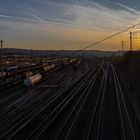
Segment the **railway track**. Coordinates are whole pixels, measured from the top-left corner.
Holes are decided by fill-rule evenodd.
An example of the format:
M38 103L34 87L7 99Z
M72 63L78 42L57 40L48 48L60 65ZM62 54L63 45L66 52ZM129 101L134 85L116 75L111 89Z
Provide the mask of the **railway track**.
M16 87L13 87L13 89L10 89L2 93L1 92L0 99L0 107L2 112L4 108L5 108L11 104L15 103L13 102L19 102L17 101L25 98L27 101L27 98L28 96L32 98L31 96L35 96L38 92L37 92L35 91L38 91L38 86L34 88L36 89L31 90L33 89L27 91L27 89L22 85L20 85ZM68 84L69 83L77 77L77 78L81 76L82 75L81 71L78 76L78 72L73 72L71 71L71 67L68 68L57 72L58 73L51 74L51 76L47 76L41 83L41 85L47 85L48 83L54 85L52 84L56 85L63 86ZM55 82L51 80L51 79L55 79ZM85 66L82 66L84 65L80 66L81 68ZM68 70L67 71L67 72L64 71ZM69 78L64 78L67 77ZM43 92L39 92L40 93L41 93ZM34 94L31 94L32 93Z
M23 99L13 103L14 104L9 104L8 108L0 116L0 139L9 139L13 140L18 139L27 139L25 140L35 139L62 140L60 139L69 140L77 139L80 140L138 140L140 139L137 128L135 125L135 116L133 112L132 108L129 108L129 103L122 88L117 74L115 69L113 65L109 63L103 63L99 65L91 67L81 65L85 72L76 71L74 72L70 71L60 75L56 83L59 84L59 88L53 89L50 88L46 94L45 89L39 90L36 89L35 95L29 96L31 98L24 97ZM11 107L16 106L15 109Z
M33 111L27 115L25 114L26 116L22 119L20 120L19 118L19 122L14 125L10 130L16 128L18 128L16 127L22 124L23 126L23 124L28 122L29 121L33 120L34 117L35 119L36 115L39 119L41 117L40 113L42 112L42 114L45 108L46 110L47 105L48 107L50 103L52 105L53 103L56 107L59 102L60 100L60 103L63 98L66 99L64 98L68 95L64 92L63 94L63 91L60 95L59 93L61 92L57 92L54 96L51 96L53 97L49 99L49 102L48 100L43 103L42 101L41 104L38 108L35 109L38 109ZM68 90L72 90L73 86L75 86L75 84L74 82L72 87L70 86L65 89L66 91ZM6 130L8 126L5 126L4 123L0 125L4 125L3 129L1 129L1 133L3 131L4 133L4 126ZM6 136L8 131L9 132L9 129L5 134ZM78 82L81 80L79 79L77 82ZM25 112L27 110L24 110L24 114ZM16 116L16 120L17 122L17 118ZM5 124L7 122L6 120ZM55 100L55 105L54 103ZM39 110L38 112L36 111ZM11 120L10 118L9 121ZM22 111L23 113L23 110Z

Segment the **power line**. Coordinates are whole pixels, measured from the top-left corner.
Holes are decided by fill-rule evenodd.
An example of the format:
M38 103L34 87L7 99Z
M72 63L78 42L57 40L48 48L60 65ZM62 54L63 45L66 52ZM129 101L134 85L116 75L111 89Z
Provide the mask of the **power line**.
M91 47L99 44L111 38L113 38L113 37L118 35L126 31L139 25L140 25L140 23L138 23L134 25L120 31L114 34L103 39L89 45L80 50L77 51L72 54L73 55L74 55L83 51L86 49L87 49Z

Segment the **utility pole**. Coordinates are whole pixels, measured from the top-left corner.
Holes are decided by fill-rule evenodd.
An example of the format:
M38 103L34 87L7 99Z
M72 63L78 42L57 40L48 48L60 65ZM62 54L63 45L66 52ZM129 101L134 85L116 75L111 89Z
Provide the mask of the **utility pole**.
M48 52L46 48L46 59L48 56Z
M28 75L29 73L30 67L29 69L30 65L30 52L27 52L28 57L27 55L28 59ZM29 79L29 74L28 77ZM27 51L28 51L28 50L27 49ZM29 54L28 55L28 53L29 53Z
M122 56L124 52L124 41L122 39Z
M3 40L0 41L1 47L1 76L3 76Z
M133 40L132 30L130 33L130 51L133 51L133 43L132 38Z
M31 48L30 53L30 57L31 67L32 65L32 56L33 50Z
M85 56L85 53L83 51L82 53L82 58L86 57Z

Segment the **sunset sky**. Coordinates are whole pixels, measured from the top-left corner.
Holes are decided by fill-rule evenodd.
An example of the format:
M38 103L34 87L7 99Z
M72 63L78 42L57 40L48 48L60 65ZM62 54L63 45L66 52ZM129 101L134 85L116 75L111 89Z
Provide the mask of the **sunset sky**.
M88 45L106 37L132 25L140 22L140 0L0 0L0 39L3 39L5 43L5 47L15 48L50 49L81 49ZM125 40L125 49L129 49L129 31L122 34L101 44L101 45L90 48L90 49L103 50L119 50L121 47L121 40ZM139 27L132 30L138 32L134 35L138 38L134 38L135 49L139 49L140 45Z

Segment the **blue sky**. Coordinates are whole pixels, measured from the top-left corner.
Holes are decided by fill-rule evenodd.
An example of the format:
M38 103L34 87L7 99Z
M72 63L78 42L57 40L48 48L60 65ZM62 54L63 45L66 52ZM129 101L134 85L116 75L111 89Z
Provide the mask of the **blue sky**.
M140 1L138 0L91 0L0 0L0 38L4 40L6 47L30 48L35 49L80 49L84 46L103 38L115 32L139 22L140 22ZM119 43L120 43L118 38L113 46L112 44L113 40L107 42L100 48L104 50L117 50ZM122 35L123 36L125 40L128 35Z

